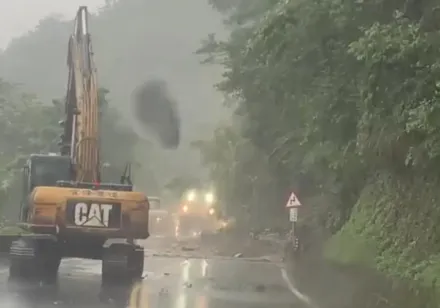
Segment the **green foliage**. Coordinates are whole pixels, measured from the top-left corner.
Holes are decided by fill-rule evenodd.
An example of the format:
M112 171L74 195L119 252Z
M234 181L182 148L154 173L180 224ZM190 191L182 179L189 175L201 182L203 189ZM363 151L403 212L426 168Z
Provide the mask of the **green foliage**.
M262 15L269 9L281 1L277 0L208 0L208 3L216 9L224 14L228 14L227 17L228 17L225 21L227 25L237 25L235 24L243 25L249 22L254 21L256 17Z
M54 101L52 105L47 104L43 104L34 97L23 92L19 86L0 80L0 127L2 131L0 138L0 181L1 185L0 196L0 206L4 215L15 218L18 207L21 191L21 168L28 155L32 153L49 152L53 152L57 151L57 144L60 131L58 123L62 115L63 109L59 102ZM5 204L12 205L6 207Z
M9 236L7 235L15 236L29 233L29 231L23 228L15 226L9 226L11 227L5 226L1 226L0 229L0 235L3 236Z
M0 153L0 176L2 183L2 189L6 190L9 188L14 175L20 168L26 156L30 153L37 153L41 151L50 152L56 150L58 139L58 122L62 110L57 102L52 105L43 105L32 96L22 93L17 86L0 80L0 129L3 131L0 139L0 148L2 149Z
M198 52L207 54L209 62L217 61L225 66L224 80L217 87L234 100L235 112L245 117L237 134L267 159L261 161L270 172L268 178L277 183L276 190L281 193L293 188L299 195L310 215L305 223L314 224L316 228L324 226L330 234L338 234L329 242L327 254L348 262L360 262L374 266L391 275L437 285L439 233L437 229L440 179L437 171L440 166L439 98L440 34L437 16L439 10L435 1L334 1L286 0L268 8L265 14L255 14L252 22L245 25L236 24L228 41L217 42L212 36ZM236 157L226 165L222 157L215 157L209 162L212 166L219 164L218 169L233 173L248 160ZM202 149L206 154L223 152L221 143L214 137L210 150ZM244 177L235 179L234 185L224 193L231 196L234 188L247 185ZM225 175L215 175L216 180L226 185L231 179ZM230 20L237 12L229 8L226 19ZM241 197L251 199L251 193L243 189ZM275 204L284 205L274 199L266 205L273 208ZM264 196L269 189L261 188L259 196Z

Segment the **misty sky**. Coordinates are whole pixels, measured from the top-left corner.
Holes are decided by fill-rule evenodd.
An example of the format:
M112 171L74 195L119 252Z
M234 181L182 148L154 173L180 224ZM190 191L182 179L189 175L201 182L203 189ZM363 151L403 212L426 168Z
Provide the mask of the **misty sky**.
M90 11L94 11L103 4L106 0L10 0L0 0L0 48L5 48L11 38L18 36L32 29L37 25L39 20L50 14L60 14L69 18L73 18L78 7L82 5L87 5Z

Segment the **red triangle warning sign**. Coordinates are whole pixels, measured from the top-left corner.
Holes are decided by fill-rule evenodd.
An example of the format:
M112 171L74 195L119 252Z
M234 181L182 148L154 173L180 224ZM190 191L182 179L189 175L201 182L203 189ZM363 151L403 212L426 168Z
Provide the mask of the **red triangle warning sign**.
M287 209L288 208L293 207L298 207L302 205L298 198L296 196L294 192L291 192L290 196L286 204Z

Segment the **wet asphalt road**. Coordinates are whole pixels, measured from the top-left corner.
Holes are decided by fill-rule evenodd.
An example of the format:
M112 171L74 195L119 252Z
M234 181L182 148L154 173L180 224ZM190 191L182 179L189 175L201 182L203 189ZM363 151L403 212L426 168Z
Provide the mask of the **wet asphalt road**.
M144 280L138 285L127 288L117 288L109 290L101 290L100 279L100 261L73 259L63 260L60 270L58 286L52 287L23 285L10 287L7 283L7 267L0 267L0 295L2 308L45 308L49 307L94 308L114 307L147 308L264 308L304 307L300 302L291 292L282 276L280 265L275 263L235 258L220 258L213 256L202 258L208 253L193 253L191 257L183 257L178 253L159 256L156 250L162 249L160 244L164 240L156 239L149 239L147 246L144 275Z

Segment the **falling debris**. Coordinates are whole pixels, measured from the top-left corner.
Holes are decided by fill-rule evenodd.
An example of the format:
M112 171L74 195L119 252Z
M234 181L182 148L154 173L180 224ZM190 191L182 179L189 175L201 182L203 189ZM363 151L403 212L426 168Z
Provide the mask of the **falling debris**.
M255 289L257 292L263 292L267 289L266 288L264 285L260 284L256 286Z
M153 136L160 142L165 149L174 149L178 147L180 143L180 117L175 100L170 94L167 85L166 81L157 79L146 82L135 89L133 96L131 109L133 118L135 119L134 123L136 132L141 136L139 137L149 139L145 136Z

